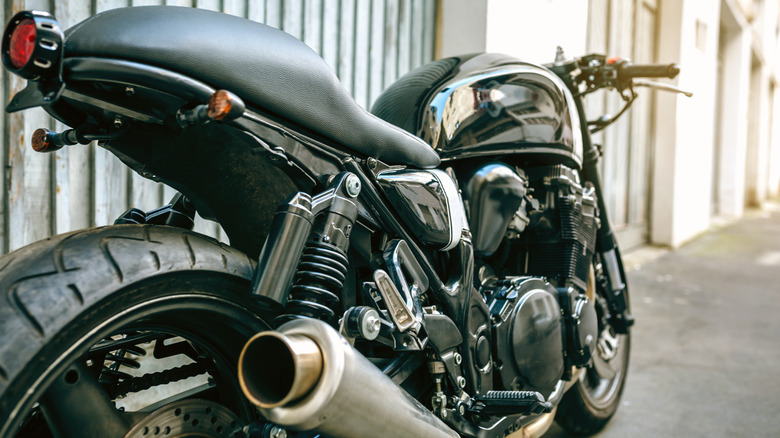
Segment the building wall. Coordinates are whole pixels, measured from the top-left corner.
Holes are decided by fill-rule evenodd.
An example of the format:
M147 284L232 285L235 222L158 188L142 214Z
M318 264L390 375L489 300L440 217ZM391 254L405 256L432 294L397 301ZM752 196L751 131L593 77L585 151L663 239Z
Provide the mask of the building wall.
M55 14L64 30L95 13L116 7L167 4L216 10L244 17L279 28L303 40L326 60L359 104L366 107L391 83L406 72L433 59L437 0L177 0L4 0L0 20L3 24L16 12L28 9L45 10ZM0 127L3 133L0 145L0 159L4 164L4 178L0 178L0 254L51 235L86 227L110 224L130 206L150 210L166 203L175 193L172 189L144 179L130 170L111 154L93 144L86 146L72 146L52 154L37 154L30 148L30 137L38 127L60 130L67 128L49 118L40 108L0 117ZM0 99L6 102L25 86L25 81L0 70ZM199 219L195 230L226 239L215 223Z
M746 207L760 205L780 193L780 99L778 84L778 22L779 0L538 0L489 0L471 5L471 13L480 18L485 12L484 50L504 52L535 62L551 62L555 47L560 44L571 57L591 51L632 58L637 62L679 63L683 70L676 80L666 81L694 93L693 99L672 93L639 91L638 104L621 121L594 140L604 146L603 173L606 200L624 247L640 241L676 247L705 231L717 217L740 218ZM586 109L592 113L616 113L620 102L608 97L603 100L588 99ZM483 42L481 26L466 38L467 27L443 21L440 30L457 28L459 39ZM619 151L628 143L629 153ZM442 2L444 9L452 7L449 2ZM445 31L439 37L450 38ZM636 177L646 171L648 177ZM469 8L461 4L452 8Z

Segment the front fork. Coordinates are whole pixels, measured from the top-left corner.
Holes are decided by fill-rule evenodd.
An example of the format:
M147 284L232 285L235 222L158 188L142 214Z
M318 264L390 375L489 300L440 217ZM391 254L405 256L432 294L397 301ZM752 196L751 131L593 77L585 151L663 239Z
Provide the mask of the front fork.
M600 255L604 275L603 279L596 279L604 282L603 289L607 292L605 298L609 307L610 317L610 323L616 333L627 334L629 329L635 322L633 317L630 313L627 282L619 248L609 217L603 194L600 174L598 166L601 154L597 147L592 144L587 124L583 122L581 126L584 154L582 174L583 179L590 182L594 187L597 197L599 217L601 224L597 234L596 250ZM576 97L577 109L584 122L584 110L581 97Z

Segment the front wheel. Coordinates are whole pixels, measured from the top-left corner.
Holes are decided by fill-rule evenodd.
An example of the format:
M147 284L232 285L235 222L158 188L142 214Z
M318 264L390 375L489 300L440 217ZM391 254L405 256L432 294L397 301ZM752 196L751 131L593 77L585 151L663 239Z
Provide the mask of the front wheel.
M247 292L254 265L245 255L212 239L193 233L169 227L124 225L76 232L41 241L0 258L0 289L5 295L0 311L0 436L105 436L118 437L163 436L241 436L243 426L256 419L256 410L242 397L236 375L238 355L245 342L257 332L269 328L251 309Z
M604 298L606 291L601 290L604 283L596 280L601 273L601 267L597 264L591 272L588 294L588 299L595 299L596 308L599 321L599 335L596 351L593 355L591 366L582 370L576 383L565 395L558 408L555 418L556 422L569 432L578 435L591 435L603 429L618 409L626 381L630 354L630 329L628 334L617 334L609 323L608 305Z

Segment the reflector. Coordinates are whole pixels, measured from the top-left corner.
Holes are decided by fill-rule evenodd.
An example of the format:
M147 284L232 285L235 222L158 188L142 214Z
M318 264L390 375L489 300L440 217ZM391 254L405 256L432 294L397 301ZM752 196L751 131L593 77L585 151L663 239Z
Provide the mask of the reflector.
M35 47L36 34L37 34L34 22L30 19L26 19L21 21L11 35L9 52L10 60L14 67L21 68L27 64L32 56L33 51Z

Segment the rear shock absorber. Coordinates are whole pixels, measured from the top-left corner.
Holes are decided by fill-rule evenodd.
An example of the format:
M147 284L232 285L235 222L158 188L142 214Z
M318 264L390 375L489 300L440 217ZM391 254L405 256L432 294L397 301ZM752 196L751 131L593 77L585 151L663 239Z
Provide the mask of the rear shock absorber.
M322 216L313 221L315 231L307 242L301 254L301 250L296 248L300 258L291 288L280 296L277 288L275 301L284 306L284 314L275 319L276 326L295 318L302 317L315 318L333 324L340 309L340 294L345 282L348 266L347 252L349 245L349 238L357 216L358 210L355 200L361 190L360 181L355 174L344 172L335 176L328 190L311 198L310 219L322 212ZM274 277L275 273L265 269L257 274L256 284L268 283L268 276ZM293 214L279 219L283 220L303 222ZM263 252L273 247L275 242L269 237ZM265 289L255 289L255 293L262 296L272 292Z
M287 314L311 317L332 323L339 307L340 298L339 294L343 288L348 266L348 260L345 252L331 244L315 240L307 244L302 257L286 309Z

